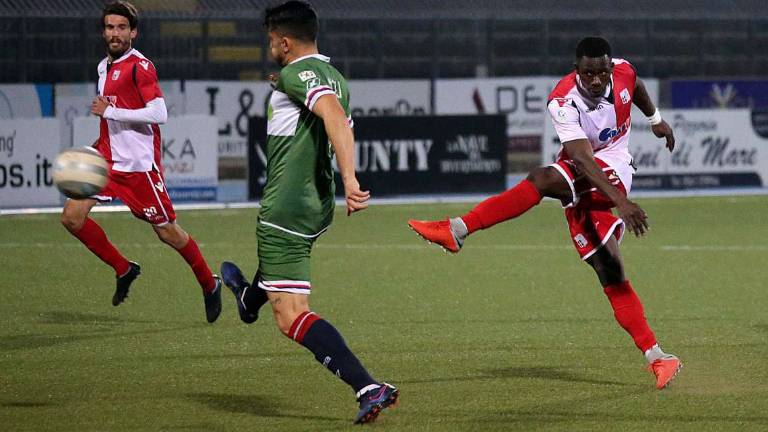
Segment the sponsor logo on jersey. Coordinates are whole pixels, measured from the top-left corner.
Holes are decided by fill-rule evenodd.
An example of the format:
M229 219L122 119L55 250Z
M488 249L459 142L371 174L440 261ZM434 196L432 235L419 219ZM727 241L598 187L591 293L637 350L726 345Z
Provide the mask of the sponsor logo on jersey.
M313 78L308 81L307 81L306 85L308 90L318 86L319 84L320 86L320 80L317 78Z
M572 100L569 98L555 98L554 100L558 103L559 107L563 108L566 104L570 104Z
M579 248L582 248L586 247L588 243L585 237L581 234L577 234L574 238L575 243L577 244Z
M624 135L628 131L631 124L631 119L627 117L627 120L621 125L614 129L608 128L601 130L598 137L601 142L604 142L610 140L614 141Z
M120 76L121 70L115 70L112 75L112 80L114 81L118 80L119 76Z
M594 107L590 108L588 108L586 112L588 113L590 112L602 110L605 106L603 104L599 104Z
M299 72L298 76L301 81L305 82L313 78L316 78L316 74L312 71L311 70L307 70L305 71Z
M144 60L139 62L139 64L146 70L148 70L149 62L147 60Z
M163 183L158 181L158 182L154 184L155 188L160 192L163 192Z
M622 103L627 104L630 102L630 96L628 90L626 88L622 90L621 89L620 96Z

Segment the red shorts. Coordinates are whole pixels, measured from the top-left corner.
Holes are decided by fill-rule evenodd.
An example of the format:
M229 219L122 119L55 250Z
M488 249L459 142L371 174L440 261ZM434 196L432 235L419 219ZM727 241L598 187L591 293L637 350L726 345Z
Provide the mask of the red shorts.
M103 191L91 197L99 201L109 202L116 198L128 206L134 216L148 222L153 225L162 225L176 221L176 216L161 173L156 170L145 172L123 172L110 170L108 183Z
M561 160L551 165L564 176L570 187L573 197L568 203L564 202L565 214L573 243L581 258L585 260L591 256L610 239L612 235L621 243L625 228L623 220L613 214L612 209L615 205L608 197L594 187L578 170L572 160ZM626 196L626 188L613 168L599 158L594 158L613 186Z

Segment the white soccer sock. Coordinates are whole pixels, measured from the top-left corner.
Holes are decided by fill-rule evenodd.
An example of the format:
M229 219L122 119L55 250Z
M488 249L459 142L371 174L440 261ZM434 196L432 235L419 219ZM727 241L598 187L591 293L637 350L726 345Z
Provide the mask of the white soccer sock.
M661 349L657 343L653 346L644 353L646 360L649 364L654 362L656 360L663 358L667 355Z
M467 226L464 221L459 217L449 219L450 226L456 240L460 247L462 246L464 240L469 234Z
M362 395L371 390L377 389L377 388L381 387L380 385L376 384L371 384L363 388L358 392L356 394L356 399L359 399Z

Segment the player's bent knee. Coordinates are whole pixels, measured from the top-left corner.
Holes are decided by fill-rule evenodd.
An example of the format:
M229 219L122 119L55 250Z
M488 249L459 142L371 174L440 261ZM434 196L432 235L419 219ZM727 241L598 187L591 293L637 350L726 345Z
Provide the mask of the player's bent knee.
M283 295L286 293L276 293L278 296L270 296L270 302L272 306L275 323L279 329L284 335L288 335L293 324L298 317L304 312L309 310L308 305L304 296L294 295Z
M561 175L554 168L548 167L538 167L530 172L527 178L536 188L541 195L556 198L560 198L564 196L569 197L569 193L570 191L567 184Z
M165 224L165 225L153 227L156 234L161 241L178 250L186 246L189 238L183 230L173 224Z
M75 233L80 230L83 226L85 222L85 217L80 217L72 212L69 212L65 209L61 216L61 222L64 227L71 233Z
M165 243L170 245L170 236L166 230L161 227L154 226L154 230L159 240L160 240Z
M278 328L284 335L288 336L293 323L300 314L301 313L293 313L293 311L281 310L273 308L274 319L276 324Z

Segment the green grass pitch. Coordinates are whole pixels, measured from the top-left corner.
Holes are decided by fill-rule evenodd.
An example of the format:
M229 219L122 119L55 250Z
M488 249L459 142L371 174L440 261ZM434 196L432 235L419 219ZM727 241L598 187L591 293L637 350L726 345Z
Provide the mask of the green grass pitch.
M664 349L681 357L685 366L670 389L658 392L639 352L616 323L595 276L572 249L561 209L548 201L522 217L470 237L461 253L453 257L420 240L406 226L407 218L436 218L463 213L471 204L378 205L347 219L339 209L334 227L317 242L314 254L312 308L336 326L373 375L401 387L401 406L384 413L372 427L377 430L506 430L604 430L675 431L768 430L768 196L735 197L638 200L650 215L651 232L645 239L624 238L623 250L628 276L645 305L646 314ZM317 363L308 351L279 334L269 313L250 327L239 321L232 295L225 291L224 311L216 324L205 323L201 292L182 257L156 239L150 228L125 212L93 215L125 255L142 263L143 274L134 285L127 303L112 308L113 273L62 228L56 215L0 216L0 429L6 431L298 431L352 430L356 404L349 389ZM234 260L251 274L256 268L255 209L180 211L178 222L194 236L214 269L224 260Z

